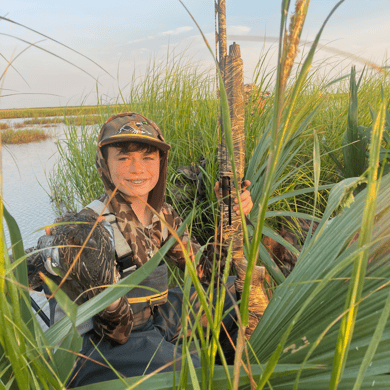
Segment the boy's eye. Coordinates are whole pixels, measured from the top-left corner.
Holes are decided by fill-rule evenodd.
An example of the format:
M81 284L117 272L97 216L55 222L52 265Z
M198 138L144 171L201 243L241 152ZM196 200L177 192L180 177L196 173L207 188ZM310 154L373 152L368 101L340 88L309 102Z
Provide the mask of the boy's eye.
M156 157L153 155L146 155L142 158L145 160L155 160Z

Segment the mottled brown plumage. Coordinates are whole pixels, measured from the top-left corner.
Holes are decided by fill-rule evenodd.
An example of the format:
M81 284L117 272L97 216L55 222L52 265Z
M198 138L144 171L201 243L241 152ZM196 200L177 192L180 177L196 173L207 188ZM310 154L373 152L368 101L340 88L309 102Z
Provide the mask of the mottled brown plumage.
M46 249L28 259L29 271L29 286L35 288L42 283L37 272L42 271L58 284L62 282L62 277L67 276L61 287L71 299L77 303L81 304L97 295L109 285L115 283L119 276L116 266L114 242L110 232L105 226L105 221L97 222L97 217L95 213L84 210L78 213L68 213L56 219L55 223L62 223L52 229L52 236L42 236L38 243L38 248L42 249L49 246L53 249ZM114 311L104 310L94 317L94 329L100 335L122 343L126 342L131 332L133 321L133 314L126 298L122 297ZM55 272L58 272L59 276L55 276L47 270L49 264Z
M96 288L101 286L105 286L113 283L115 274L115 254L114 243L108 230L104 227L103 223L96 223L96 217L87 212L83 211L79 213L68 213L61 217L62 225L57 226L53 242L53 246L59 246L59 268L63 274L67 273L70 268L71 270L69 277L74 281L79 283L90 299L106 287Z

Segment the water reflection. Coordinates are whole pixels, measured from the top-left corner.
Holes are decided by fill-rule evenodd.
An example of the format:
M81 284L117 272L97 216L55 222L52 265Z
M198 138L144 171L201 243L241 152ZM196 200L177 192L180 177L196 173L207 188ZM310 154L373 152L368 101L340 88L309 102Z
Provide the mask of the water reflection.
M49 189L47 183L45 174L51 170L56 160L57 149L53 140L47 140L42 142L17 145L13 145L3 146L3 192L5 205L18 224L23 238L24 244L26 248L35 245L38 238L43 232L33 232L54 221L55 215L50 204L50 199L47 193ZM9 238L6 232L7 245L9 245Z
M44 234L43 229L46 225L52 224L56 216L52 208L48 194L49 188L46 178L58 160L57 139L64 139L66 126L63 122L46 130L55 137L41 142L17 145L4 145L2 150L3 170L3 191L5 207L15 219L20 229L23 240L24 248L34 247L39 237ZM44 312L49 316L49 308L45 297L37 294L31 294L41 308L45 303ZM7 122L11 127L24 121L29 118L14 118L12 119L0 120L0 122ZM10 247L10 239L7 229L5 233L7 246ZM39 125L28 125L28 128L43 128ZM47 326L39 319L42 328L46 330ZM81 128L76 126L78 134Z
M47 193L49 189L46 179L46 173L52 169L57 159L57 149L53 139L37 143L33 143L18 145L4 145L2 149L3 171L3 187L4 203L6 208L15 219L19 226L23 239L24 247L28 248L36 245L37 239L44 233L41 231L35 231L49 224L53 223L55 216L50 204L50 199ZM41 307L46 302L45 298L37 294L32 295ZM10 242L9 235L6 228L5 231L7 245L9 248ZM47 327L40 321L42 327L47 330ZM44 311L48 315L48 304Z

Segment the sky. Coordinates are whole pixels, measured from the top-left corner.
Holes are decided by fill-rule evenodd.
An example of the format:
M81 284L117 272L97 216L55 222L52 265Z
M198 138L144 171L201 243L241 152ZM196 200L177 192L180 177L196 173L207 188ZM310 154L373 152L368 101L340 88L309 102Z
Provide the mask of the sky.
M104 2L100 0L4 0L0 3L2 16L39 32L66 45L93 60L96 64L62 46L24 28L4 20L0 20L1 47L0 52L1 73L7 70L2 79L0 109L68 105L95 104L98 98L106 103L113 103L118 95L118 87L122 89L129 83L134 72L141 75L151 59L165 59L168 52L183 53L207 69L212 66L213 61L192 19L178 0L133 0ZM320 41L322 45L350 53L349 58L319 50L316 59L317 63L325 59L338 64L337 71L348 73L350 63L361 65L355 57L358 56L382 66L386 60L390 46L390 0L345 0L330 19ZM256 64L264 51L270 49L267 65L272 68L276 65L276 44L271 41L277 37L280 27L281 0L226 0L227 12L227 34L232 36L241 47L244 69L245 82L251 82ZM183 0L209 41L214 47L214 0ZM307 41L313 40L326 17L337 2L336 0L311 0L302 38ZM11 67L7 68L7 63L11 58L15 59ZM247 36L255 37L256 41L246 41ZM33 43L42 48L32 47L27 43ZM228 44L234 42L229 38Z

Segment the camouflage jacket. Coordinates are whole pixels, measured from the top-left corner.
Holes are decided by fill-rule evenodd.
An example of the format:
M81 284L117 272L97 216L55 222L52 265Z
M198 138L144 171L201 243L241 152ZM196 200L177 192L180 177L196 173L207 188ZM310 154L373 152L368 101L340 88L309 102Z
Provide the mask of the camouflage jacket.
M121 343L125 342L128 337L124 340L113 337L114 333L118 338L121 335L125 336L121 330L128 328L126 321L132 321L130 316L124 317L119 308L112 313L100 312L95 321L95 329L99 334L105 334ZM154 254L158 250L173 236L169 229L164 228L164 224L158 216L154 214L151 225L141 228L138 226L137 231L138 237L134 240L137 242L150 238L153 248ZM212 263L208 257L214 253L213 248L210 250L206 250L202 255L197 268L198 277L203 284L209 284L212 273ZM180 269L184 271L186 264L185 255L179 242L176 241L167 253L166 258L174 264ZM168 225L175 231L181 226L182 220L170 204L164 203L161 212ZM180 240L186 249L190 242L190 258L193 260L197 252L202 248L194 237L190 237L187 228L180 238ZM96 324L105 322L107 331L97 331ZM138 224L137 221L128 221L128 223L133 223ZM121 301L120 305L125 305L125 301ZM107 326L109 324L109 333Z
M118 307L112 311L103 310L94 317L94 328L96 332L102 336L105 336L119 343L123 343L127 341L132 327L133 313L124 296L120 301ZM172 233L166 228L157 215L153 215L152 222L148 227L140 227L139 221L129 221L126 223L133 223L138 226L136 230L138 237L135 238L135 244L142 242L142 247L145 247L142 241L149 240L153 248L153 253L155 253L172 237ZM48 274L38 253L27 259L29 271L29 280L30 288L36 289L42 282L39 276L39 272L42 272L59 284L61 279L52 275ZM200 281L204 284L209 284L212 273L212 261L208 261L213 257L213 247L209 250L205 250L197 267L197 271ZM184 253L179 242L175 242L165 257L180 269L184 271L186 262ZM175 231L181 226L182 220L171 205L164 203L161 212L167 224ZM81 304L89 298L82 294L82 289L79 283L70 279L64 282L62 287L71 299L78 297L77 303ZM194 237L190 237L187 228L180 238L185 248L188 248L188 243L190 243L190 258L193 260L196 254L200 249L200 245ZM91 209L85 209L80 213L87 213L96 215ZM146 257L140 256L138 260L143 260L141 266L147 261ZM64 217L60 217L54 222L61 222ZM115 268L111 272L116 273ZM54 230L51 234L56 234Z

